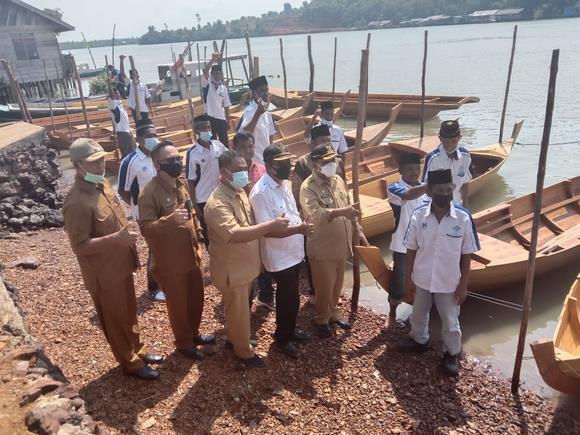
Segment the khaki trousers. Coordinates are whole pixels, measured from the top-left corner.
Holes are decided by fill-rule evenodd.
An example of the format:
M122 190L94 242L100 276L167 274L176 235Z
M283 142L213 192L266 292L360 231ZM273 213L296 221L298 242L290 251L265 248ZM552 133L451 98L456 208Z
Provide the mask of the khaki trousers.
M174 342L177 349L190 349L194 344L194 338L199 335L199 328L203 311L204 299L204 290L203 281L200 269L196 267L191 271L181 274L170 276L162 276L155 274L154 277L162 288L166 295L166 302L169 320L175 340Z
M334 260L322 260L309 258L309 259L316 296L316 313L315 322L320 325L327 324L332 320L338 320L340 312L338 308L338 303L343 285L346 263L346 259Z
M224 304L227 336L229 341L233 345L236 356L243 359L252 358L255 354L250 344L251 331L250 328L250 315L249 296L250 284L242 286L220 288Z
M96 279L94 288L88 288L94 303L96 311L101 323L103 331L115 358L125 372L132 372L143 367L144 364L140 357L146 354L145 347L140 338L140 329L138 323L136 311L136 302L133 275L131 274L112 285L102 286Z

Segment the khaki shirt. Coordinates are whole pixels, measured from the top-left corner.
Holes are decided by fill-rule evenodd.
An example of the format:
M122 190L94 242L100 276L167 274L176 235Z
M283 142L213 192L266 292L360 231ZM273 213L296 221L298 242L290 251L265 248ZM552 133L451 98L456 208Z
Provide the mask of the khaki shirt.
M64 202L63 211L65 226L73 250L87 240L110 235L123 229L128 223L123 207L106 179L102 185L96 185L77 177ZM124 280L135 271L138 265L138 258L135 246L123 248L119 247L90 255L77 255L78 260L86 287L91 292L96 291L99 286L108 286Z
M171 220L167 219L176 209L184 207L185 201L191 198L184 179L178 178L175 185L169 185L157 175L145 186L138 199L139 213L139 224L142 234L146 239L152 255L152 273L161 276L169 276L186 273L201 266L202 253L199 241L202 237L201 228L194 210L192 210L192 218L183 225L178 226Z
M323 179L318 174L314 173L303 182L300 192L300 200L303 214L314 226L314 233L307 238L306 246L308 258L326 260L349 258L352 254L352 222L344 217L338 217L329 222L328 215L330 210L348 206L350 201L344 181L337 174L329 179Z
M255 224L251 208L246 194L243 190L238 192L221 182L209 198L204 209L204 215L208 229L210 261L210 269L212 281L218 288L236 287L249 284L258 276L261 270L261 263L258 239L244 243L231 243L230 240L235 230L241 227L248 227Z

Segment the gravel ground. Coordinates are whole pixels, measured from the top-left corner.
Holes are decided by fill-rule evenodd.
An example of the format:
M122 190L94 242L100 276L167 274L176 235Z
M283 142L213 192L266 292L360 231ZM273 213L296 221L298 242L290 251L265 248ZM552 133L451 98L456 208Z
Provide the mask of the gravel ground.
M139 320L145 342L155 351L167 356L159 382L141 381L121 375L99 328L88 292L84 289L77 263L62 228L0 240L0 264L7 264L21 257L37 256L41 264L37 270L5 269L4 278L20 289L18 298L33 335L45 343L47 355L81 391L81 395L93 417L114 432L131 433L344 433L382 434L387 433L580 433L580 418L552 408L550 403L529 392L523 392L517 401L510 395L508 381L500 378L468 356L464 358L458 380L444 376L438 366L435 350L422 355L399 354L395 347L403 332L384 328L384 318L360 307L353 330L324 341L314 337L303 349L303 357L298 361L287 360L272 344L271 335L274 329L274 313L254 308L252 324L258 343L258 352L267 357L267 368L259 370L242 370L229 350L224 349L223 316L219 294L208 282L202 332L218 334L218 344L204 349L212 354L201 363L194 363L173 352L172 338L164 305L152 303L145 295L145 275L142 269L137 274ZM314 311L303 291L299 326L311 333ZM343 312L347 318L349 303L344 303ZM140 243L141 258L145 260L144 245Z

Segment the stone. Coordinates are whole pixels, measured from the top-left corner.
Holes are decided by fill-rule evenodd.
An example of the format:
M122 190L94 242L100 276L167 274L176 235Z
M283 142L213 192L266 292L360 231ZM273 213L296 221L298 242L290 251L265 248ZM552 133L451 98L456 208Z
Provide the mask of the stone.
M79 397L75 397L71 402L74 408L77 409L81 408L84 404L85 403L84 400Z
M21 377L25 376L28 372L29 366L29 361L19 361L19 362L15 364L14 370L14 374L17 376Z
M33 270L37 269L39 267L40 263L39 259L35 257L25 257L23 258L17 259L17 260L9 264L8 266L12 268L19 268Z
M7 223L9 227L11 227L17 229L21 228L24 222L23 223L23 219L17 218L10 218Z
M155 418L153 416L142 423L141 427L144 429L148 429L154 426L157 422Z
M30 217L29 221L30 225L35 226L40 226L44 223L44 219L43 216L40 216L36 214L32 214Z
M40 408L34 408L27 413L25 417L25 424L30 431L41 434L56 434L62 423L68 422L66 421L70 419L70 412L66 409L60 407L56 405L51 405Z
M64 219L61 211L59 210L55 210L49 209L44 212L45 223L46 221L47 226L54 227L62 227L64 224Z
M19 401L21 407L29 403L33 402L41 396L46 394L60 387L63 383L48 378L44 378L35 382L23 391L20 397Z

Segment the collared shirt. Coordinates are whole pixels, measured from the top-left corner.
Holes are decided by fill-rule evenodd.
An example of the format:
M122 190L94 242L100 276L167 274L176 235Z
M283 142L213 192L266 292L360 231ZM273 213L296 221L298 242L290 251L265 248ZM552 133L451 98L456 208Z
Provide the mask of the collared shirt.
M413 283L418 287L434 293L450 293L455 291L460 280L460 259L461 255L471 254L478 251L480 247L475 225L468 210L456 204L451 203L449 213L439 222L431 210L431 201L415 210L412 215L404 239L404 244L407 249L417 250L412 275Z
M341 127L335 124L329 126L331 137L331 143L335 152L340 154L341 153L345 153L348 149L348 145L345 138L343 130ZM323 125L320 121L316 126Z
M87 240L110 235L123 229L128 223L122 205L107 180L98 186L77 177L73 186L66 196L63 207L63 213L66 231L73 249ZM125 280L138 267L138 259L135 247L117 247L89 255L77 255L84 282L88 290L93 293L100 287L107 286Z
M224 108L231 106L228 87L222 82L216 87L212 80L208 81L203 74L201 78L203 100L205 111L207 115L217 119L226 120Z
M136 148L122 160L118 177L118 192L130 192L131 196L130 203L130 215L136 218L139 216L138 207L138 200L140 192L156 175L156 171L151 157L146 155L140 148Z
M137 84L138 90L139 108L140 112L150 112L145 99L150 99L151 97L150 93L146 85L140 82ZM131 109L136 110L135 99L135 93L132 87L133 83L128 78L127 82L128 90L127 88L128 96L128 105Z
M130 125L128 115L123 105L121 100L115 100L109 99L109 108L112 113L112 118L116 128L116 132L120 132L131 133Z
M250 284L260 273L262 264L261 263L258 240L242 243L234 243L230 241L233 234L238 228L254 226L254 221L249 201L244 191L237 191L221 182L208 199L204 209L204 215L208 228L210 263L210 271L213 284L220 288L236 287Z
M218 185L220 177L220 171L218 161L219 156L228 149L218 140L211 140L209 148L206 148L198 142L188 149L186 156L186 179L192 181L195 186L195 199L197 203L205 203L213 191Z
M300 194L302 184L312 173L313 168L311 159L308 154L299 158L295 165L292 177L292 191L300 210L301 207Z
M249 198L255 219L257 223L267 222L283 215L288 219L290 225L298 225L302 222L290 187L290 183L287 179L280 185L266 173L253 188ZM271 272L275 272L287 269L303 261L304 257L304 238L302 234L297 234L284 238L261 238L260 245L262 261L266 270Z
M157 175L145 187L139 197L139 224L142 234L147 240L152 256L152 272L160 276L168 276L186 273L201 265L201 249L199 241L202 237L201 228L194 210L192 210L192 218L182 225L177 225L168 218L177 208L182 208L189 195L185 180L181 178L176 178L176 185L170 185Z
M329 222L328 215L332 209L347 207L350 202L346 186L343 180L337 174L328 179L323 179L318 173L314 173L303 182L300 192L300 201L303 213L314 225L314 233L308 236L306 250L309 258L325 260L346 259L352 255L352 222L344 217L337 217Z
M454 202L461 204L463 203L460 192L462 186L470 181L473 177L471 166L471 157L466 147L459 147L455 152L455 158L449 157L442 144L439 147L428 154L425 159L423 177L423 182L427 182L429 171L450 169L452 173L453 182L456 186L453 195Z
M413 200L406 200L401 197L412 187L402 179L389 185L387 191L388 199L395 217L395 229L391 239L390 248L392 252L406 253L406 248L403 243L404 235L409 223L410 218L414 210L425 203L430 201L429 197L425 194Z
M271 113L267 111L260 116L257 122L254 130L252 133L254 138L255 148L254 160L264 165L263 156L263 152L266 147L270 145L270 136L276 135L276 128ZM238 131L245 131L246 126L251 122L258 107L258 104L253 100L246 108L242 116L242 119Z

